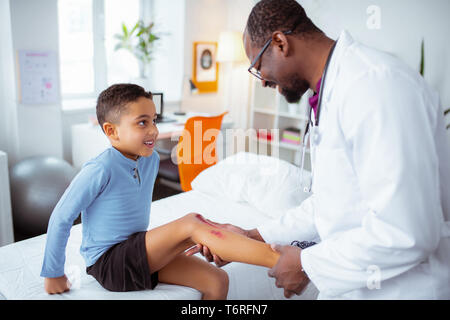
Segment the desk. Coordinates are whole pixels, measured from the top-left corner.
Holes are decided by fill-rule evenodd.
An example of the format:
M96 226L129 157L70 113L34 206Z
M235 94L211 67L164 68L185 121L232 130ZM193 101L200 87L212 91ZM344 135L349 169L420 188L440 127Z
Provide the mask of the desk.
M99 125L94 125L90 123L85 123L81 124L72 125L72 161L75 168L80 169L85 162L95 157L111 145L109 141L103 132ZM165 139L171 139L176 140L176 137L180 136L187 119L196 116L211 116L211 114L203 113L197 113L189 112L183 116L178 116L171 114L164 115L167 117L177 120L173 122L159 123L157 126L159 131L158 140ZM233 124L231 117L227 114L224 118L222 124L222 129L232 128Z

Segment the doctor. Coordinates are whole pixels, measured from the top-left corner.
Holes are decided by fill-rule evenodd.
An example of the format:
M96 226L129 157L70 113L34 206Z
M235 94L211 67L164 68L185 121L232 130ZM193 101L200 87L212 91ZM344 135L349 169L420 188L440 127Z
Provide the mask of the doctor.
M301 293L310 280L319 289L319 298L368 299L450 299L450 152L438 95L432 91L420 75L393 56L367 47L353 40L349 33L343 31L336 42L330 39L311 22L300 5L295 0L262 0L252 9L244 35L244 43L247 55L252 62L249 71L261 80L264 86L278 88L288 102L297 102L309 87L317 93L310 101L312 109L309 133L312 161L312 195L298 207L287 212L280 220L249 230L230 225L225 226L255 239L269 243L279 243L272 247L281 253L278 264L268 272L284 290L286 297ZM198 247L206 257L220 266L225 263L204 248ZM318 242L304 249L290 245L293 240Z

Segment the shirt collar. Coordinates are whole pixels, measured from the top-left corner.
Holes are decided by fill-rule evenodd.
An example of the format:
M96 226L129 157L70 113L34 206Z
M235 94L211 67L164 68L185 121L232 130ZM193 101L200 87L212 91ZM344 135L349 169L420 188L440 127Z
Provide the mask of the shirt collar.
M133 169L137 167L140 159L142 157L138 157L136 161L128 158L123 155L120 151L115 148L116 147L111 146L111 149L116 158L122 166L123 165L129 167Z
M334 83L339 72L339 66L344 54L348 47L354 43L353 39L349 32L344 29L337 40L336 46L335 48L328 67L327 76L325 80L325 84L323 98L325 103L329 101L333 91Z

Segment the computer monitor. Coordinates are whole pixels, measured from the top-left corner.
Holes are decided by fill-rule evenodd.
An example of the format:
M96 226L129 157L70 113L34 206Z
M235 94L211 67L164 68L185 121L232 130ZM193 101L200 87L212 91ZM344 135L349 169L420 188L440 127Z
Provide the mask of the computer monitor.
M152 93L153 97L153 101L155 105L157 117L160 118L164 117L163 116L163 108L164 106L163 93Z
M152 93L153 99L153 101L155 105L157 118L156 121L157 123L168 122L175 122L176 120L169 117L165 117L164 114L164 106L163 93Z

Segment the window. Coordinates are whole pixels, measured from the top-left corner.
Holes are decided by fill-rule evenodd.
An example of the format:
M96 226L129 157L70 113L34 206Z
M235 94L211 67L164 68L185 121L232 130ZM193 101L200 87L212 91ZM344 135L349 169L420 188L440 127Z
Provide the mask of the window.
M181 90L183 78L184 22L184 0L161 1L157 0L84 0L58 0L60 58L61 88L63 100L69 99L96 98L98 94L108 86L114 83L125 82L132 82L139 77L139 64L132 54L125 50L114 51L117 41L113 35L122 32L122 22L131 29L139 19L154 21L159 31L165 34L160 42L151 67L152 73L152 91L163 91L168 101L181 101Z
M60 64L61 84L62 97L87 96L94 95L94 59L92 15L92 0L61 0L58 2L59 26Z
M122 32L122 22L127 26L128 30L134 26L140 17L140 9L139 0L127 0L126 5L124 5L124 0L107 0L105 3L105 40L107 67L107 80L108 84L111 84L130 80L139 76L139 68L137 60L126 50L121 50L115 51L114 48L118 42L114 37L114 35Z

